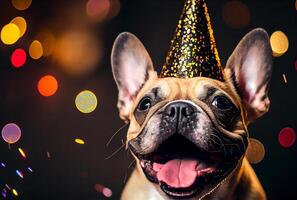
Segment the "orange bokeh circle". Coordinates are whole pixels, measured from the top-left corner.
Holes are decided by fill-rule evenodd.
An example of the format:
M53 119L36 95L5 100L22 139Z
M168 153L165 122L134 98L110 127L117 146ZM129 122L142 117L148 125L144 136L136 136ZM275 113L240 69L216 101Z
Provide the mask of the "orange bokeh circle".
M37 88L39 92L42 96L47 96L45 97L51 96L55 94L58 88L58 83L56 79L56 78L50 75L46 75L41 78L38 83Z

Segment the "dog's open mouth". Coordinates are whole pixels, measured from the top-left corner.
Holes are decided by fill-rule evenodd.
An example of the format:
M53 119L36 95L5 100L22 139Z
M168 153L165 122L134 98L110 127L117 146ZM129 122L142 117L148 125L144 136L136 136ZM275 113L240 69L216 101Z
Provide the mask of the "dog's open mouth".
M168 139L159 146L154 152L147 155L135 155L138 157L141 166L147 178L154 183L159 183L162 190L168 195L174 198L188 198L194 195L207 184L212 184L217 181L222 179L234 169L240 157L241 156L235 156L231 158L224 155L224 152L220 152L210 153L202 150L190 141L183 137L176 135Z

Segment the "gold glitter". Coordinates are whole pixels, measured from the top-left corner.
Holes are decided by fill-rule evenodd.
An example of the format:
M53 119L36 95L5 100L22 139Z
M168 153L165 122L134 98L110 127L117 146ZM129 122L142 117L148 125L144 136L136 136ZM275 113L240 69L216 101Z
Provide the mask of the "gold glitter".
M189 78L201 76L203 77L207 77L223 81L223 72L215 41L208 11L205 0L186 0L181 18L178 23L174 38L171 42L171 47L166 59L166 62L162 69L160 77L166 77Z

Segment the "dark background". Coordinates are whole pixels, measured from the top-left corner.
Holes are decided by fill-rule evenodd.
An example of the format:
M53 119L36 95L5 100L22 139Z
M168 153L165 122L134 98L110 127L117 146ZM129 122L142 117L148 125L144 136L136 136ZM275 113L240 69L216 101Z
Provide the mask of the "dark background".
M22 137L19 142L11 146L11 151L3 140L0 141L0 161L7 163L7 168L0 168L0 190L7 184L17 189L19 196L15 197L9 195L6 199L31 199L56 200L60 199L85 200L106 199L103 195L95 191L94 185L100 183L112 189L113 193L112 199L118 199L125 180L126 174L130 173L132 167L127 169L132 160L126 151L122 150L110 159L104 159L121 146L121 140L125 138L126 129L119 133L107 149L105 145L110 138L124 123L119 119L116 107L117 97L117 89L112 77L110 65L110 54L113 41L118 34L123 31L128 31L137 35L147 48L158 72L164 61L175 27L183 6L183 0L122 0L120 13L114 18L98 23L90 23L89 29L93 31L100 39L103 49L101 59L96 65L96 69L86 75L78 77L70 76L62 70L52 61L51 57L43 58L36 61L29 58L24 67L16 69L11 66L10 56L15 48L22 47L27 51L30 40L45 26L52 28L54 33L58 35L76 23L75 18L67 24L62 25L63 15L71 5L77 4L81 11L85 12L85 1L62 1L58 0L40 1L35 0L27 11L16 11L9 0L1 0L0 7L0 25L2 26L14 17L19 15L25 17L29 26L27 33L15 44L11 46L0 45L0 128L11 121L17 124L22 128ZM290 43L289 51L282 56L274 59L274 70L271 82L270 94L271 106L270 112L249 127L251 137L259 139L264 145L266 149L266 154L263 161L253 166L267 193L268 199L297 199L296 183L297 179L297 148L296 144L289 148L283 148L278 142L278 133L282 128L287 127L297 128L296 117L296 104L297 100L296 87L297 82L295 64L297 48L296 36L297 32L295 0L259 0L242 1L248 6L250 13L250 23L242 28L231 28L222 20L222 7L228 1L222 0L208 0L208 6L213 26L218 49L223 65L241 38L250 30L257 27L263 27L270 35L276 30L281 30L288 36ZM91 114L82 114L75 107L74 100L77 93L85 89L90 89L96 94L99 102L97 109ZM48 73L52 74L59 80L59 90L53 97L43 97L38 93L36 86L40 77ZM32 166L34 173L25 173L24 179L20 179L15 173L15 169L24 169L28 166ZM22 159L17 150L21 146L28 155L28 159ZM81 145L74 143L74 138L83 138L87 144ZM281 77L283 73L287 76L288 82L286 85ZM51 158L47 157L46 152L50 152Z

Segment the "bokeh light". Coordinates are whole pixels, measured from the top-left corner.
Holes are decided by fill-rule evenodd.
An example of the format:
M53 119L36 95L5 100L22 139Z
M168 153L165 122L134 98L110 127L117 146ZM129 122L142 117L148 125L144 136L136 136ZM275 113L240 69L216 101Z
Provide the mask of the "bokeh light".
M36 59L38 59L42 57L43 53L43 49L42 45L38 40L34 40L31 44L29 48L29 56L30 54L31 58Z
M75 140L76 143L81 145L85 144L85 141L81 139L78 138L76 139Z
M295 8L297 11L297 0L295 0Z
M48 57L48 56L52 55L53 51L54 51L55 47L56 40L54 35L50 31L46 30L41 32L37 35L38 40L42 43L41 44L43 49L43 55L44 57Z
M255 164L259 163L264 159L265 155L265 148L263 144L258 140L253 138L250 138L249 141L249 146L247 150L246 156L250 163Z
M6 167L5 163L1 162L1 165L4 169Z
M17 26L18 26L20 33L19 37L22 37L25 33L27 28L27 24L25 19L24 18L19 16L20 17L15 17L11 22L11 23L16 25Z
M229 1L225 3L222 10L222 16L225 23L232 28L238 29L241 28L246 27L250 22L250 13L249 9L245 4L240 1Z
M286 147L284 148L288 148L294 145L296 141L296 133L294 129L289 127L285 127L287 128L284 128L280 131L278 136L278 140L281 146Z
M12 23L9 23L2 28L1 33L1 39L3 43L7 45L11 45L15 43L20 37L20 30L18 26Z
M18 10L25 10L29 8L32 2L32 0L13 0L11 1L13 6Z
M22 157L25 158L27 157L23 149L22 148L18 148L18 150Z
M41 78L38 83L37 88L39 92L42 96L46 96L46 97L54 95L58 89L58 83L55 77L54 77L50 75L46 75Z
M98 62L101 57L101 46L99 42L97 37L89 32L79 31L75 31L66 33L59 38L56 44L54 54L54 60L57 61L62 70L69 75L74 76L83 76L89 74L95 70L98 65Z
M9 144L13 144L17 142L21 137L21 130L19 126L17 124L13 123L9 123L5 125L2 130L2 136L3 140L7 142Z
M114 18L115 17L119 14L121 7L120 1L118 0L110 0L110 8L107 18L110 19Z
M25 64L27 56L25 51L23 49L19 48L17 49L12 53L11 57L11 61L12 65L16 68L22 67Z
M278 57L282 55L287 52L287 51L289 47L289 42L288 38L284 32L280 31L276 31L271 35L270 40L270 42L273 53L273 56Z
M90 113L94 111L96 109L97 105L97 99L96 95L92 92L88 90L86 90L81 92L76 96L75 103L75 104L78 110L83 113Z
M108 15L110 7L110 0L88 0L87 4L86 5L86 12L89 17L91 17L97 21L101 21L102 20Z

